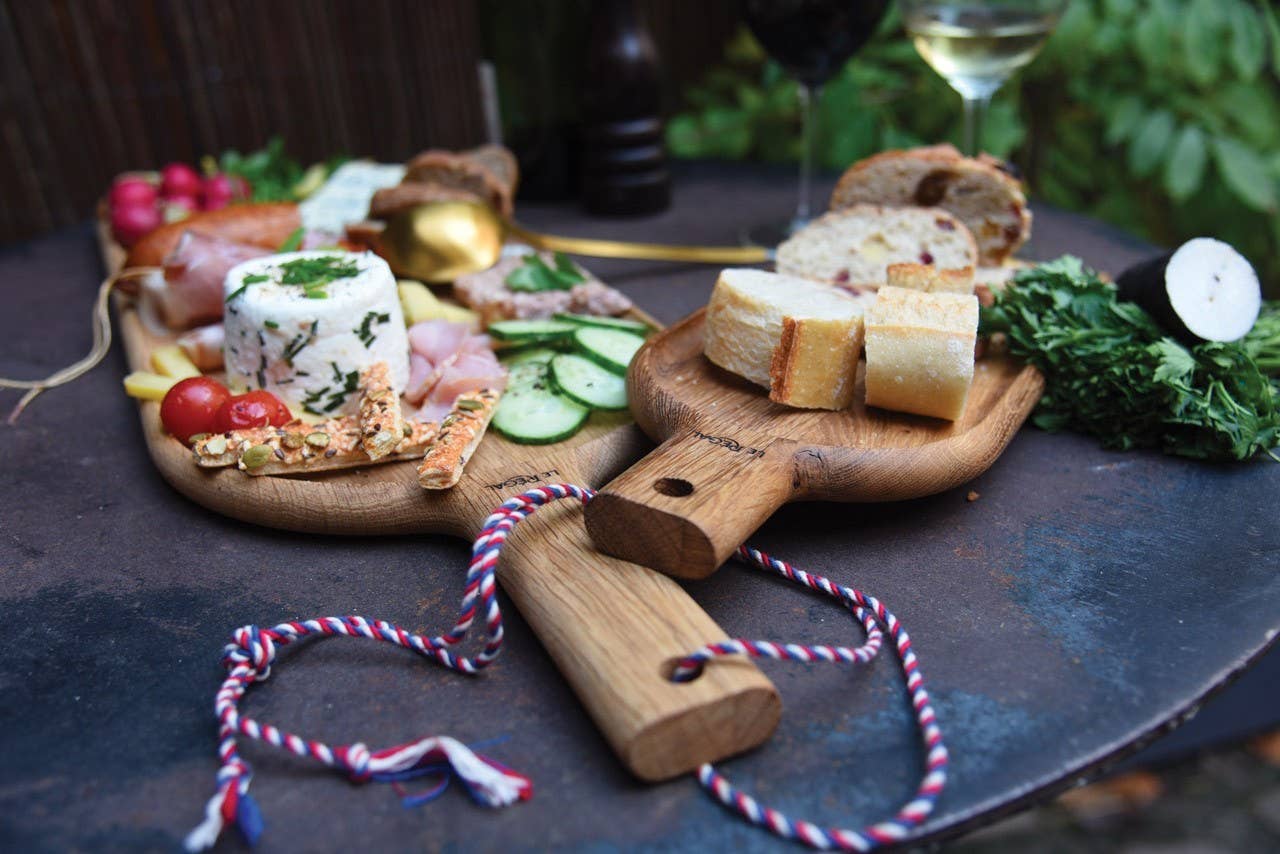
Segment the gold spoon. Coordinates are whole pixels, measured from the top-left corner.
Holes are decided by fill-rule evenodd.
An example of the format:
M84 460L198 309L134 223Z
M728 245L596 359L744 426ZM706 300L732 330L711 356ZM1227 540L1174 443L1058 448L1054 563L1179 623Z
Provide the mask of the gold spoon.
M759 247L724 247L672 245L570 237L540 234L501 217L490 207L480 202L459 200L427 203L391 216L378 240L378 250L396 272L430 282L447 282L465 274L488 268L498 261L504 241L511 238L540 249L594 257L729 264L753 264L772 260L773 251Z

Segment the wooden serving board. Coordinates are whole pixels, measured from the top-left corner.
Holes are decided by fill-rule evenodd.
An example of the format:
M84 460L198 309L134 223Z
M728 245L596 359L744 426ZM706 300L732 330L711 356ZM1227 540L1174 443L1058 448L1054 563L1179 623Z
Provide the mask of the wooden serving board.
M633 360L628 375L629 400L637 423L661 446L603 488L586 510L587 529L600 550L686 579L708 576L779 507L790 501L817 500L860 502L902 500L944 491L974 478L992 465L1042 396L1044 382L1038 371L1005 356L980 358L963 417L955 423L865 407L861 364L854 407L843 411L803 410L772 403L763 389L710 363L703 354L704 309L651 338Z
M694 683L676 684L667 678L672 660L727 635L672 580L638 565L601 555L592 548L582 523L581 505L566 500L544 508L517 528L505 546L498 569L500 583L539 637L624 764L643 780L662 780L758 745L772 735L782 709L775 688L751 662L742 659L711 669ZM472 540L491 511L504 500L535 485L560 481L596 487L644 452L647 442L629 417L595 415L575 438L549 447L513 444L490 430L455 488L433 493L418 486L415 462L398 462L351 470L286 477L252 477L234 468L204 469L195 466L189 450L162 430L158 403L143 401L139 409L147 448L158 471L177 491L213 511L254 524L296 531L332 534L448 534ZM118 300L120 324L131 368L147 371L152 349L173 339L149 332L128 300ZM457 578L459 594L464 573L460 566Z

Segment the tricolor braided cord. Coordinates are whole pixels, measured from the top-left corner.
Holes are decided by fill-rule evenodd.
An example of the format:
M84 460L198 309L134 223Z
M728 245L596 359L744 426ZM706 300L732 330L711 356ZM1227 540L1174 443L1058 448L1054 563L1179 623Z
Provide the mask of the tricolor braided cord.
M237 704L251 683L267 679L278 648L310 635L363 637L392 643L415 651L451 669L474 674L492 662L500 652L503 637L502 616L496 599L495 570L502 545L515 525L546 503L571 496L586 503L596 494L588 488L556 483L527 491L504 502L485 521L474 544L459 614L453 627L443 635L428 639L386 622L351 616L283 623L267 630L248 625L236 630L222 657L228 673L214 701L220 728L218 789L206 808L206 820L187 836L186 847L193 851L212 846L226 823L235 822L251 845L262 832L262 819L248 791L252 771L238 753L237 735L266 742L349 774L355 781L398 781L412 776L449 770L462 779L475 799L486 806L502 806L530 797L532 789L529 779L443 735L373 752L360 743L332 748L240 715ZM821 827L805 821L793 821L735 788L708 763L698 768L698 780L714 797L749 821L783 837L798 840L816 848L864 851L901 840L930 815L945 784L948 757L908 635L896 617L877 600L744 546L737 553L744 560L844 602L868 632L862 647L807 646L738 639L704 646L679 662L671 678L679 682L695 678L710 659L734 654L809 662L867 663L878 653L883 641L882 624L894 639L927 752L926 773L914 798L891 819L856 831ZM480 608L485 614L486 646L473 658L457 656L450 650L464 639Z
M949 759L909 636L900 622L878 599L799 569L746 545L738 547L738 558L844 602L868 631L867 643L855 650L843 647L780 645L765 641L736 640L705 646L678 662L672 677L678 681L694 678L710 658L735 654L786 660L865 663L878 653L881 642L880 624L884 625L892 637L900 660L926 752L926 772L912 799L888 820L869 825L859 830L820 827L808 821L794 821L778 811L763 805L734 786L710 764L703 764L696 773L700 782L724 806L781 837L798 840L814 848L864 852L903 840L911 830L923 823L932 812L946 784Z

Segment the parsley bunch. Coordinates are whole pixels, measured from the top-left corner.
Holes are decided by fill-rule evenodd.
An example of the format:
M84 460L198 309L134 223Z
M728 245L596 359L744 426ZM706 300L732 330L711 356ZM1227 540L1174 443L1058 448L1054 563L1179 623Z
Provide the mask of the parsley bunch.
M997 295L995 305L982 311L981 333L1005 332L1012 353L1036 366L1046 377L1046 390L1033 421L1048 431L1071 429L1098 437L1107 448L1160 448L1171 454L1214 461L1247 460L1260 451L1268 453L1280 442L1280 391L1250 353L1280 353L1280 325L1273 305L1266 309L1267 324L1261 324L1240 343L1205 342L1188 348L1163 333L1146 313L1135 304L1117 301L1115 290L1074 257L1068 256L1018 273L1012 285ZM1280 368L1272 359L1270 369Z

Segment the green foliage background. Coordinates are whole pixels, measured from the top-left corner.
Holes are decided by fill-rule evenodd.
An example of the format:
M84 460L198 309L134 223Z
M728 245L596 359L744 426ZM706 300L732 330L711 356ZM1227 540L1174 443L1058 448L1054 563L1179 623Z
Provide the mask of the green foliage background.
M1280 296L1280 22L1267 0L1074 0L1038 60L1002 87L987 118L983 148L1020 166L1034 198L1093 215L1160 244L1172 245L1201 234L1230 241L1257 266L1269 296ZM895 9L873 41L825 86L819 112L819 156L822 166L835 170L882 149L960 140L961 100L917 55ZM793 160L799 157L799 116L795 85L744 29L727 47L724 63L684 95L687 109L668 122L668 144L674 156Z

